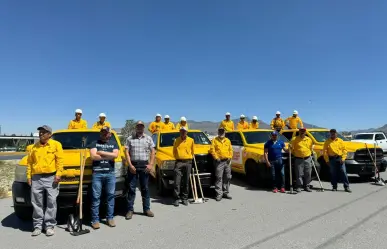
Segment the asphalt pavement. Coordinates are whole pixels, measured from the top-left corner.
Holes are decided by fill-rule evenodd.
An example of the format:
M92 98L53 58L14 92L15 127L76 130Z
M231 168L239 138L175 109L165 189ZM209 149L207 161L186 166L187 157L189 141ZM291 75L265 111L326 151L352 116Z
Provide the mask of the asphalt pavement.
M3 160L16 160L21 159L25 156L24 154L22 155L19 154L15 155L6 155L8 154L3 155L5 154L1 155L0 153L0 161Z
M104 225L97 231L91 230L90 234L74 237L64 230L65 224L57 225L55 237L47 237L43 234L38 237L30 237L32 223L19 221L13 213L12 203L11 199L0 200L0 244L2 249L35 248L55 248L78 249L93 248L97 249L114 248L158 249L162 248L243 249L257 248L274 249L282 248L313 249L387 248L384 236L387 223L387 187L376 186L368 182L362 182L356 177L350 177L352 193L345 193L341 185L338 192L331 192L329 183L323 182L326 190L322 192L302 193L295 195L277 193L273 194L269 190L253 189L247 186L241 177L234 177L231 192L233 199L217 202L211 198L207 203L176 207L172 206L172 200L168 198L158 198L152 186L152 202L151 207L155 214L154 219L136 214L131 221L126 221L122 215L115 218L117 227L111 228ZM141 212L141 196L138 190L134 211ZM313 182L314 187L318 187L318 182ZM387 174L382 173L386 180Z

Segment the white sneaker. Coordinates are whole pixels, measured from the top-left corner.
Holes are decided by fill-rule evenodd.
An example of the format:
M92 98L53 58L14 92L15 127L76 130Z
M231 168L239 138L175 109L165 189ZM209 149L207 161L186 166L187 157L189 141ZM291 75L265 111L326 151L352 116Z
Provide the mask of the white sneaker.
M54 234L55 233L53 228L48 228L46 231L46 236L53 236Z
M41 230L40 228L35 228L32 233L31 236L36 236L40 235L42 231Z

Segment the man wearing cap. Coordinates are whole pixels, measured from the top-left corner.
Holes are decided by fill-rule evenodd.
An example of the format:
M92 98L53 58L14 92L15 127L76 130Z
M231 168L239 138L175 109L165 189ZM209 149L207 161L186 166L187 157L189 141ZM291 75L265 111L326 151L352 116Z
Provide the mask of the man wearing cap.
M325 141L323 149L324 154L324 158L327 163L330 167L332 191L337 191L337 184L339 178L343 182L344 188L346 192L352 192L349 186L349 182L348 177L346 171L345 161L347 156L347 152L346 147L342 139L337 137L337 133L336 129L330 129L330 138Z
M188 120L184 117L181 117L180 121L181 122L177 123L176 128L178 130L180 130L181 127L185 127L188 131L189 127L187 121Z
M144 133L145 127L143 121L136 121L135 133L128 137L125 145L126 151L125 153L129 169L127 179L127 184L129 187L129 191L127 197L127 213L125 217L127 220L132 219L134 209L133 208L136 195L137 180L139 180L142 199L143 211L144 214L149 217L154 217L154 213L150 209L150 200L148 183L149 179L149 176L153 170L155 157L155 145L151 137Z
M226 131L232 131L236 128L234 128L234 123L231 119L231 115L228 111L225 115L225 119L220 123L219 128L223 127L225 130Z
M267 167L271 168L272 175L273 191L275 193L277 193L279 187L281 193L285 193L285 180L284 167L282 159L282 150L286 151L285 147L285 143L281 140L278 139L278 132L274 130L271 134L271 139L266 142L264 146L264 156L266 163Z
M96 129L100 130L104 127L108 127L111 128L110 122L106 121L106 114L104 113L100 113L99 116L99 122L98 120L95 124L94 122L92 129Z
M93 229L100 229L99 216L100 201L102 189L105 190L107 201L107 214L106 218L108 226L115 227L114 217L115 195L115 187L116 183L115 170L115 160L119 154L119 149L117 143L112 143L110 139L112 134L111 134L111 127L101 127L99 140L92 142L90 149L90 156L92 160L92 192L91 215L91 225Z
M258 117L257 116L253 116L252 119L252 121L249 126L249 129L254 129L252 130L259 129Z
M231 170L231 159L233 155L233 151L230 140L225 137L225 130L223 126L218 129L218 136L212 140L212 144L211 153L215 161L215 174L216 178L215 187L216 197L216 201L220 201L223 198L232 199L229 193L230 181L232 177Z
M284 129L285 125L285 124L284 120L280 117L281 114L278 110L276 113L276 117L272 119L271 123L270 125L272 130L275 130L279 132L283 129Z
M157 114L155 118L155 121L151 122L151 123L148 128L149 131L153 134L158 132L164 129L164 124L161 120L161 114Z
M169 115L165 115L164 120L164 126L163 130L166 131L171 131L175 130L175 126L173 122L170 122L170 118Z
M245 115L242 114L240 117L240 120L237 125L237 130L245 130L249 129L249 125L247 121L245 121Z
M76 109L75 112L75 119L71 120L68 125L68 129L87 129L87 121L82 119L82 110L80 109Z
M187 136L188 129L184 127L180 127L180 136L174 140L173 149L173 154L176 160L174 171L175 174L174 179L174 196L175 200L174 202L174 206L179 206L180 198L182 199L183 205L188 205L189 183L190 176L192 167L192 163L194 155L194 140Z
M301 187L308 192L312 192L308 185L311 181L312 165L313 142L306 134L306 128L299 128L299 135L291 140L290 145L293 154L295 158L295 167L297 183L297 187L296 191L301 193Z
M298 111L296 110L293 111L293 116L289 117L285 120L286 126L290 129L298 129L299 127L303 127L303 123L301 119L298 115Z
M54 235L54 228L57 223L56 218L57 208L57 204L56 200L59 193L59 189L58 185L63 171L63 149L61 143L55 140L51 139L52 133L52 129L48 125L44 125L36 129L39 131L39 142L33 145L29 153L27 164L27 181L31 188L31 201L33 208L33 225L34 229L31 236L36 236L40 235L43 228L43 222L46 230L46 235L50 236Z

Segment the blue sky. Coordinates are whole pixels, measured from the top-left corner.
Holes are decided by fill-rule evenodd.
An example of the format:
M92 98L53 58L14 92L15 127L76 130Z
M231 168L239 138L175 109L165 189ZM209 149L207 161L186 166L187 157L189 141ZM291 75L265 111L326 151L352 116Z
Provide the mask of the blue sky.
M187 1L176 0L150 1L76 1L19 1L5 0L0 2L0 71L2 114L0 120L3 133L29 133L41 124L49 124L55 129L65 128L77 107L83 109L84 116L91 126L100 112L106 112L114 127L122 127L126 119L152 120L156 113L168 114L175 120L184 115L189 119L219 121L228 110L236 118L242 113L249 116L256 115L268 123L278 109L287 117L296 108L304 121L318 125L346 129L378 127L387 123L387 109L384 103L387 96L387 36L385 25L387 21L387 0L359 1L355 0L331 1L258 1L205 0Z

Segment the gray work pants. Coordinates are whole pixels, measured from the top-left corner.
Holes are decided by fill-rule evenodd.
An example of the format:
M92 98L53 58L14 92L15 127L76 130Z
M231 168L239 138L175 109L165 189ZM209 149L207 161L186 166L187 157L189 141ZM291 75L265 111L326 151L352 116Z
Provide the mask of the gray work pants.
M230 181L232 177L231 170L231 166L227 159L219 162L215 160L215 174L216 178L215 185L215 191L217 196L221 196L225 195L229 193L229 189Z
M308 186L311 181L312 165L312 157L306 158L308 159L295 158L295 168L297 183L297 188L304 188Z
M188 199L189 191L189 182L192 166L192 160L183 160L181 161L177 161L175 165L174 171L175 175L174 180L174 195L175 199L179 199L181 196L181 199L186 200Z
M32 175L31 194L31 200L33 208L33 227L36 228L43 229L43 221L45 224L45 228L53 228L57 224L56 220L57 206L57 202L56 202L59 191L58 184L54 183L55 175ZM45 211L44 208L44 202L45 192L47 197Z

